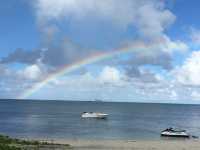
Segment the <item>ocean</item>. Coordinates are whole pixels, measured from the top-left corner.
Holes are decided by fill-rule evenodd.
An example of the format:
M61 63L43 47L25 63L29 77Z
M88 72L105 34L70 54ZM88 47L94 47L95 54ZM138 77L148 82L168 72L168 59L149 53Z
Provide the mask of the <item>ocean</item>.
M120 140L129 139L133 140L136 139L148 139L152 140L160 139L160 131L168 127L174 127L186 129L193 135L200 136L200 105L165 104L134 103L125 103L103 102L83 102L61 101L45 101L23 100L0 100L0 134L3 134L15 137L24 138L65 139L122 139ZM80 114L86 111L92 112L91 111L108 113L109 115L108 119L103 120L99 119L81 119Z

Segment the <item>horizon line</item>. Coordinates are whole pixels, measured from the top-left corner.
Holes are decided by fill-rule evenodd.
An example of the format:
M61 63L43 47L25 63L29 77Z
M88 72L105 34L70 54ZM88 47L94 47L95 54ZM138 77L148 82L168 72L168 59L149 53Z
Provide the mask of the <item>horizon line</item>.
M109 100L103 100L99 101L91 100L81 100L75 99L77 100L69 99L65 99L67 100L61 99L23 99L15 98L17 99L13 98L0 98L0 101L4 100L4 101L8 100L23 101L40 101L44 102L47 101L45 102L51 101L55 101L70 102L89 102L104 103L135 103L150 104L168 104L177 105L175 104L182 105L200 105L200 103L184 103L176 102L172 103L168 102L153 102L151 101L147 102L141 101L143 102L139 101L125 101L127 100L122 101L118 101L114 100L115 101Z

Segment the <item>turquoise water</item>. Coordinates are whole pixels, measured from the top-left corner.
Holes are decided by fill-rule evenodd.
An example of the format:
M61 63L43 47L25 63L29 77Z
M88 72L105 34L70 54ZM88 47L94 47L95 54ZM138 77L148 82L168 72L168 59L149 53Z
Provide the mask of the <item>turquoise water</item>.
M160 139L160 131L168 127L176 127L186 129L195 135L200 136L200 105L189 105L167 104L156 104L134 103L91 102L79 102L57 101L36 101L26 100L22 101L12 100L0 100L0 133L16 137L29 138L35 138L80 139ZM104 120L92 119L81 119L80 114L85 111L95 111L107 113L110 115L108 119Z

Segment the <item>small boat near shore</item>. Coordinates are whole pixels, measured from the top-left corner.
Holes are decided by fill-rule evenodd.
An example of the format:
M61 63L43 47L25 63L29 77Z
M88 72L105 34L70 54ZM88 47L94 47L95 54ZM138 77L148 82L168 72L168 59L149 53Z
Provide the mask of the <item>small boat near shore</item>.
M108 114L96 112L83 112L81 115L82 118L93 118L102 119L106 119L108 116Z
M190 134L187 133L186 130L181 130L172 128L168 128L166 129L161 132L161 136L170 137L179 137L186 138L190 138Z

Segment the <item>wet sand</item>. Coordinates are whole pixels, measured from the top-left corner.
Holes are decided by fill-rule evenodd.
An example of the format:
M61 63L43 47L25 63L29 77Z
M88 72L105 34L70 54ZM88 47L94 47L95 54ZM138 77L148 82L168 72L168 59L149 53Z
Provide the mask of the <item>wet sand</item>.
M55 140L55 142L62 144L69 144L72 146L73 150L200 150L200 140L166 140L148 141L143 140L145 141L138 140L140 141L130 140Z

